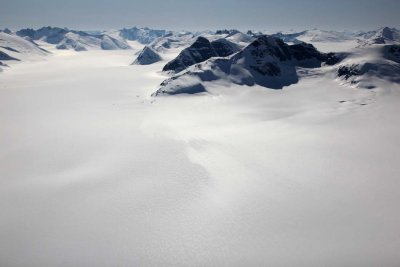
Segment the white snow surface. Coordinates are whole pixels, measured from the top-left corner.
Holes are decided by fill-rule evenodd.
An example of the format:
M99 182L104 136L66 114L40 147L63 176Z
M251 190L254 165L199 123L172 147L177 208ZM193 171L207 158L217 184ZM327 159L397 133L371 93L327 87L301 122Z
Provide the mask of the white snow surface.
M369 90L341 85L341 80L325 75L303 75L299 83L280 90L233 85L207 84L208 94L150 98L151 94L166 77L160 71L167 60L146 66L130 65L134 51L124 50L75 52L70 50L57 50L53 47L52 54L44 60L22 62L4 70L0 75L0 266L264 266L398 266L400 262L400 215L399 211L400 165L400 85L378 80L379 87Z

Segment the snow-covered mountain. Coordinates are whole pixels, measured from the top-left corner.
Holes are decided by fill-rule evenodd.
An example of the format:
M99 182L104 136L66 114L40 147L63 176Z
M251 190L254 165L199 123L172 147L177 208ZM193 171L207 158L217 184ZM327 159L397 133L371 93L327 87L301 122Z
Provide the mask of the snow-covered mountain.
M177 49L183 49L188 47L194 43L198 37L203 37L207 39L211 42L219 40L224 39L242 48L250 43L255 39L254 37L236 30L220 30L215 32L211 31L206 31L193 33L191 32L169 32L151 42L149 45L152 49L158 52L162 53Z
M171 95L183 93L196 93L206 91L204 83L214 81L222 81L235 84L252 86L256 84L267 88L280 89L285 86L298 82L298 76L295 67L314 68L321 67L322 62L331 65L337 63L340 59L333 54L325 54L318 51L313 45L304 43L292 45L285 44L281 39L269 36L260 36L243 50L229 57L221 58L212 58L203 63L198 64L164 81L161 86L154 94L155 96L164 94Z
M42 57L48 54L48 52L40 47L33 41L28 38L29 37L23 38L18 36L14 34L10 31L0 31L0 68L9 65L5 62L12 61L21 61L34 59Z
M399 30L395 28L384 27L375 31L371 31L366 33L359 34L360 38L358 41L359 42L359 46L367 46L377 44L400 44L400 32Z
M159 37L153 41L147 46L149 46L155 51L159 52L160 53L166 52L172 49L183 49L187 47L192 43L195 36L193 33L187 32L170 32L163 36Z
M3 33L11 34L12 32L10 29L6 28L2 29L0 29L0 32L5 32Z
M49 27L43 27L36 30L31 28L22 29L16 32L17 35L23 37L28 37L32 39L33 40L41 40L51 44L57 44L61 42L64 37L69 31L69 30L65 28L53 27L47 26ZM77 34L86 34L82 32L81 32L77 32Z
M359 39L357 48L351 51L345 60L338 66L337 74L344 83L363 88L373 88L378 87L377 82L386 81L400 83L400 31L395 28L383 27L377 30L366 32L361 32L356 35Z
M215 57L225 57L230 55L240 50L239 46L225 39L219 39L211 42L207 39L203 37L198 37L194 43L189 47L183 50L176 58L169 62L164 66L163 71L172 71L177 73L194 64L202 62L210 58Z
M156 39L169 33L169 31L164 30L160 30L150 29L146 27L144 28L140 28L134 27L132 28L125 28L119 31L120 36L127 40L133 41L137 41L142 44L148 44L155 40Z
M350 40L354 40L354 36L348 32L331 31L325 30L315 29L311 29L313 30L308 30L301 33L297 38L298 40L306 42L341 42Z
M384 81L388 81L398 83L400 83L400 45L390 44L392 45L380 45L361 47L357 49L346 58L339 66L337 72L338 76L346 83L359 87L368 89L377 87L377 82Z
M229 41L238 45L243 48L252 42L256 39L254 36L237 31L238 32L233 32L227 35L226 38Z
M247 45L255 39L253 34L244 33L238 30L234 29L229 30L223 29L225 30L209 31L205 31L194 33L198 37L202 37L206 38L211 41L214 41L220 39L226 39L242 47Z
M16 34L22 37L28 37L34 40L40 40L52 44L56 45L56 49L71 49L77 51L85 51L91 49L116 50L121 49L129 49L130 47L123 38L105 33L99 34L92 34L82 31L70 30L66 28L50 27L44 27L37 30L31 29L23 29L17 32Z
M135 61L131 64L134 65L149 65L157 62L162 60L162 57L155 51L150 47L149 46L145 46L139 54Z
M342 42L351 40L355 40L355 35L349 32L332 31L316 29L308 30L297 32L279 32L270 35L280 38L286 42L296 43L303 42L311 43L326 42Z
M301 31L303 32L287 33L279 32L271 34L270 35L274 37L282 39L284 42L291 43L297 43L302 42L298 39L297 38L299 37L307 33L305 32L307 31ZM253 35L254 37L254 34Z
M136 41L142 44L147 44L138 55L132 64L146 65L160 61L164 58L169 59L179 55L164 66L163 70L176 74L171 79L175 82L165 82L169 85L185 79L189 76L201 76L200 81L208 79L204 73L216 75L218 80L223 79L234 80L238 83L250 84L259 82L259 74L265 71L270 73L264 73L269 79L261 78L266 87L279 88L295 81L293 73L293 66L298 67L292 60L271 60L256 72L254 64L241 64L248 61L249 56L242 56L250 50L254 53L259 53L260 49L252 49L258 41L279 50L290 49L292 58L296 56L295 49L308 49L308 53L315 48L303 44L303 41L314 45L319 49L327 47L334 43L340 44L345 43L347 47L359 47L350 53L337 69L337 74L345 83L356 84L361 87L373 87L370 77L376 77L398 82L398 46L400 42L400 31L395 28L386 27L367 32L348 32L330 31L315 29L296 32L279 32L271 34L271 38L266 41L266 37L259 32L249 31L245 33L235 30L224 30L196 32L178 32L135 27L111 31L95 31L89 32L72 30L58 27L43 27L36 30L30 28L19 30L15 34L8 29L0 30L0 57L1 67L8 66L7 62L23 60L42 56L48 53L34 41L42 41L54 45L58 49L68 49L79 51L94 49L110 50L131 49L127 41ZM213 68L221 70L229 69L229 75L224 72L199 70L198 68ZM279 40L273 46L271 41L277 38L289 44L295 44L298 46L288 45L281 45ZM321 62L327 61L319 56L313 56ZM179 74L182 70L187 70L184 75ZM205 63L192 68L190 67L203 62ZM262 64L267 63L262 60L257 59ZM278 68L280 75L274 74ZM239 74L234 74L240 68ZM211 59L216 57L225 59ZM236 76L243 76L239 80Z

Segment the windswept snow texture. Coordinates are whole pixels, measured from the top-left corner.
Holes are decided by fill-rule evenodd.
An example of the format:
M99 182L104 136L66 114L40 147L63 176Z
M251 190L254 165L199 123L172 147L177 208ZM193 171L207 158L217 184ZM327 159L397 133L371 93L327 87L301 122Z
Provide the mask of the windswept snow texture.
M177 73L185 69L190 66L207 60L213 57L226 57L240 50L237 45L225 39L219 39L211 42L206 38L202 37L198 37L194 43L189 47L185 49L173 60L169 62L164 66L163 71L172 71Z
M157 62L162 60L161 56L151 48L147 46L145 46L136 59L132 64L135 65L149 65Z
M171 95L182 93L195 93L205 91L202 83L211 81L222 80L237 84L250 86L257 85L274 89L280 89L284 87L298 82L299 79L297 74L296 67L314 68L321 67L323 61L334 65L339 59L333 54L324 54L319 52L315 47L310 44L303 43L294 45L288 45L278 38L269 36L261 36L241 51L229 58L219 58L211 59L202 64L197 65L164 81L158 91L154 93L155 96L164 94ZM164 70L175 69L178 71L182 70L185 65L189 65L193 62L180 58L187 54L183 51L178 58L167 64ZM211 52L214 50L208 49L210 43L196 41L196 46L192 46L190 51L202 51ZM211 57L211 53L201 53L198 61L203 61L204 58ZM190 59L195 57L187 57ZM197 90L200 88L204 90Z
M7 40L1 44L1 51L21 60L7 60L0 79L0 267L14 267L207 266L377 267L400 267L400 163L400 84L383 73L386 67L399 65L399 48L397 44L377 44L356 48L357 43L328 41L292 46L272 37L262 37L258 32L248 35L258 39L242 50L225 58L211 58L188 68L189 74L171 76L177 84L186 84L186 92L199 94L181 94L165 97L149 97L168 75L162 71L163 66L196 40L199 34L172 35L170 45L155 51L165 59L150 65L132 65L133 55L143 49L143 45L129 40L132 50L113 50L89 49L83 53L58 48L41 40L37 42L52 53L46 53L28 40L2 31ZM338 77L338 68L355 64L375 66L361 76ZM347 45L346 56L339 64L328 65L326 51L342 51ZM269 90L262 86L267 82L287 83L279 72L296 82L282 90ZM213 40L225 38L235 31L222 32L217 35L213 32L201 33ZM119 39L119 31L101 32L89 35L103 34ZM356 68L349 73L361 73Z

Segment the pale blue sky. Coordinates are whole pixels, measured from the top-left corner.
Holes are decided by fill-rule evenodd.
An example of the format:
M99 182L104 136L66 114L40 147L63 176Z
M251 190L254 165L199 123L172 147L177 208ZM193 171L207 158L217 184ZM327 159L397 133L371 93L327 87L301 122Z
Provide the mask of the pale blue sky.
M400 27L400 0L201 0L60 0L0 0L0 28L8 27L15 29L24 27L59 26L77 29L115 29L133 26L146 26L155 28L199 30L206 29L232 28L262 30L298 30L308 28L363 30L387 26Z

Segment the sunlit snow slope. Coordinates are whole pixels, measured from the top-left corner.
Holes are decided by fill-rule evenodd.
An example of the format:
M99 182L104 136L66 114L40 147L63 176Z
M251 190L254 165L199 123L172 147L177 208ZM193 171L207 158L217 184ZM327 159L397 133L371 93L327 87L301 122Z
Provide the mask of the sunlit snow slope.
M211 83L208 94L150 98L151 94L166 77L161 71L167 60L146 66L131 65L134 51L123 50L79 52L55 49L45 60L18 64L4 70L0 76L0 266L244 266L398 266L400 262L400 215L399 211L400 165L400 85L381 82L376 89L360 89L341 84L341 80L311 72L303 74L299 83L280 90L232 85L215 89Z

